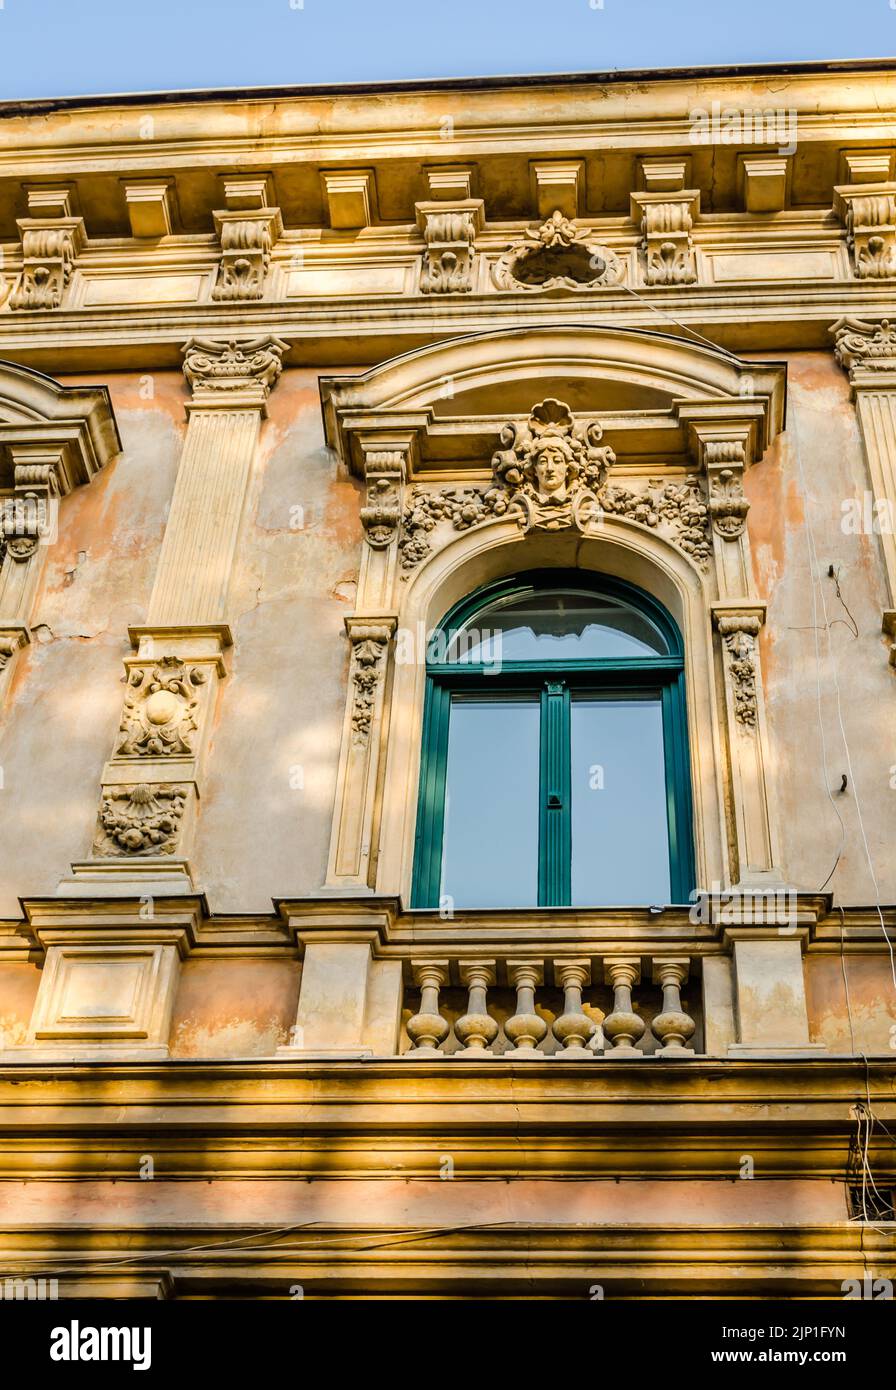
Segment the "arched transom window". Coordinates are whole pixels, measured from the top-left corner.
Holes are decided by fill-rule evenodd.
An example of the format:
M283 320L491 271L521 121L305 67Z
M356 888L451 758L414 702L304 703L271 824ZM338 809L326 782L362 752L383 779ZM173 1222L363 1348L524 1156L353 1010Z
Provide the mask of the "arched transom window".
M479 591L455 607L430 639L414 874L415 907L492 908L668 904L687 901L694 878L682 649L678 629L666 611L643 591L610 577L552 571L525 574Z

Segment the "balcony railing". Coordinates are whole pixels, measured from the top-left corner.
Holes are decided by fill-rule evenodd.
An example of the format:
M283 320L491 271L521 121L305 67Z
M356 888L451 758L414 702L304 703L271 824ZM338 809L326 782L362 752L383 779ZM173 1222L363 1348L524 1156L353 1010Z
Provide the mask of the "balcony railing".
M695 1056L695 1042L702 1046L698 1007L694 1018L681 994L691 975L691 957L676 955L606 957L599 974L593 971L591 957L563 956L548 960L535 955L502 958L411 960L412 989L405 999L407 1047L402 1055L411 1060L437 1057L476 1061L486 1056L536 1060L550 1055L567 1060L634 1060L650 1056L677 1059Z

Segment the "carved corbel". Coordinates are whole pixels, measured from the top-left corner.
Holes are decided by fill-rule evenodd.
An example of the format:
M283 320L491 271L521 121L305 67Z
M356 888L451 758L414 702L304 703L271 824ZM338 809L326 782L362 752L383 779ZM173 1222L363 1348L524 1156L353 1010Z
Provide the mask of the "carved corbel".
M474 287L474 242L484 223L484 200L468 198L453 202L421 202L416 205L416 217L426 245L422 260L420 287L423 294L470 293Z
M70 191L66 188L40 188L28 190L28 216L17 221L22 241L22 269L12 290L9 301L11 310L45 310L59 307L71 278L76 258L87 244L83 218L71 214Z
M365 477L367 488L366 505L361 509L360 516L368 545L375 550L384 550L395 540L401 516L403 486L405 481L407 457L403 450L365 451Z
M220 301L240 301L262 299L272 252L283 231L280 209L269 202L273 196L270 178L261 177L233 178L225 181L226 209L213 212L215 228L219 238L222 255L211 298Z
M649 286L666 286L691 284L697 281L696 261L691 234L694 222L699 213L700 196L698 190L683 190L676 192L637 192L631 194L631 216L640 225L645 281Z
M885 182L874 184L841 185L834 189L834 210L845 227L847 243L852 259L855 276L861 279L896 279L896 184Z
M709 509L715 532L727 541L736 540L743 535L750 502L744 497L742 476L745 463L744 444L739 440L707 442L705 453L705 464L710 485Z
M729 602L743 602L753 598L753 578L747 522L749 507L743 484L744 473L758 446L758 435L752 399L746 397L742 407L718 416L706 407L682 408L681 419L687 419L692 451L706 478L714 565L719 599Z
M356 444L365 483L365 500L359 512L365 541L361 558L358 592L358 607L360 611L375 612L388 611L393 603L395 581L399 558L398 548L402 515L405 503L406 483L412 470L417 444L416 435L412 430L363 431L358 437Z

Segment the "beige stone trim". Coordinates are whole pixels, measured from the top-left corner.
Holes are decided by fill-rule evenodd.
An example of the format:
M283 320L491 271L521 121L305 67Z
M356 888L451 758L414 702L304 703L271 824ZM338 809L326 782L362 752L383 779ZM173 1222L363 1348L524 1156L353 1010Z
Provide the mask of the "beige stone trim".
M188 867L181 877L168 866L189 859L200 793L202 765L219 682L225 673L223 651L232 641L226 621L227 596L248 483L267 397L279 377L285 343L268 335L250 340L193 339L185 347L184 371L194 394L188 406L189 423L145 626L133 630L137 653L125 663L127 690L112 755L103 772L100 805L89 863L73 867L74 879L96 884L96 892L130 891L134 879L148 874L150 882L193 891ZM72 892L71 882L63 881L58 892Z
M278 1049L277 1057L287 1061L314 1058L359 1058L396 1055L398 1048L398 1033L402 1002L402 961L380 957L382 931L363 923L352 924L350 913L328 919L325 907L315 922L298 915L289 921L303 963L296 1022L288 1044Z
M773 934L766 928L728 928L725 936L733 948L734 993L737 1041L728 1045L728 1056L798 1056L824 1053L826 1049L810 1039L802 958L805 942L805 932L786 927Z
M677 341L630 338L623 330L578 330L574 346L560 329L489 336L418 353L358 378L323 383L328 436L352 471L374 478L371 460L384 467L383 441L392 439L392 476L383 482L388 505L362 511L367 533L355 618L358 627L387 618L403 648L389 678L376 676L369 745L358 748L353 731L354 667L344 726L327 885L402 895L410 894L427 636L455 601L493 579L529 568L580 567L615 574L651 591L675 615L684 636L699 884L781 880L765 770L768 759L755 635L765 606L753 595L742 473L780 428L783 403L782 378L766 367L732 363ZM530 453L543 419L485 421L480 406L488 391L500 401L504 381L536 378L571 355L585 381L592 369L637 389L664 390L670 403L664 425L636 414L613 419L620 446L673 457L677 472L658 465L656 482L634 484L624 459L602 441L600 422L573 416L559 401L537 407L563 436L577 470L563 497L543 495L530 474ZM718 719L710 619L715 607L723 610L726 716ZM427 458L455 455L456 463L439 473L438 488L427 482ZM449 409L432 410L447 377L463 385ZM464 391L476 392L476 414L465 415ZM399 528L393 519L403 486L407 499ZM492 480L483 482L483 454L492 454ZM380 527L379 551L369 545L374 522Z
M199 906L146 899L99 909L93 904L73 908L53 903L32 904L27 907L30 932L46 955L25 1044L9 1052L8 1057L28 1061L162 1060L168 1056L168 1037L180 962L194 944Z

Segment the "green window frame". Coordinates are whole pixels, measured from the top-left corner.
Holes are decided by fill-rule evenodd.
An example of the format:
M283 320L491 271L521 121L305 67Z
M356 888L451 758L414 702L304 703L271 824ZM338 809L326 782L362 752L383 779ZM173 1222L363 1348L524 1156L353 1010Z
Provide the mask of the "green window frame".
M648 695L661 700L671 902L686 905L695 883L693 831L683 649L679 628L665 608L647 593L626 581L586 571L541 570L518 575L481 589L456 604L441 623L436 650L447 650L453 636L482 610L498 600L551 589L572 588L623 601L646 616L663 636L669 654L556 662L503 661L500 673L483 663L428 660L427 667L412 893L414 908L438 908L441 880L451 697L463 693L504 697L510 692L539 695L540 704L538 907L570 906L572 849L570 746L571 702L577 693L593 698Z

